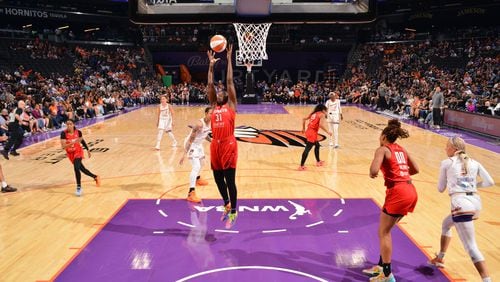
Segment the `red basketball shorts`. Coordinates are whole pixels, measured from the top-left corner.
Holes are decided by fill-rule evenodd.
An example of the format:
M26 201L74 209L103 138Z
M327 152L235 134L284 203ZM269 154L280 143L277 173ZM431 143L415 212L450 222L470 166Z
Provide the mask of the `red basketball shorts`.
M305 135L307 139L307 141L311 143L315 143L316 142L318 138L318 134L317 131L308 129L307 131L306 129Z
M211 153L211 168L214 170L222 170L232 168L236 169L237 161L237 142L235 136L231 136L225 139L219 140L213 139L211 143L210 149Z
M384 204L383 208L387 213L395 215L407 215L408 212L413 212L418 200L418 196L415 188L413 184L409 184L405 182L396 183L392 188L386 189L386 195Z
M81 158L82 160L84 156L83 151L84 150L77 150L73 151L67 152L67 156L71 162L72 163L74 163L74 160L77 158Z

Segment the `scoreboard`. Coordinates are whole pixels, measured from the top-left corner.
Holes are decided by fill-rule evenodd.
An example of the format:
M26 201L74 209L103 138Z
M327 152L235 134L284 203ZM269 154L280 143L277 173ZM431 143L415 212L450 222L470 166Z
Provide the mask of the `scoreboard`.
M130 13L132 21L141 23L227 23L241 21L264 21L276 23L309 23L345 21L365 21L374 19L374 12L375 0L129 0Z

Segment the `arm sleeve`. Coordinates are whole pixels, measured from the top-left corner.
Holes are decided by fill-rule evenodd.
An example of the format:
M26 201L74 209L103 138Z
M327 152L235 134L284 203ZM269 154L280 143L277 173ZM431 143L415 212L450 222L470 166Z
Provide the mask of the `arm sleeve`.
M441 162L439 177L438 183L438 187L437 187L439 192L444 192L447 186L447 179L446 172L448 168L450 165L450 160L448 159Z
M490 175L486 170L480 163L479 166L478 173L482 180L479 184L480 184L480 187L487 187L492 186L494 185L494 181Z
M66 136L65 131L62 131L60 137L60 139L66 139Z
M82 135L82 133L79 129L78 131L78 135L80 139L81 137L81 143L83 148L88 151L89 150L88 146L86 142L83 138Z

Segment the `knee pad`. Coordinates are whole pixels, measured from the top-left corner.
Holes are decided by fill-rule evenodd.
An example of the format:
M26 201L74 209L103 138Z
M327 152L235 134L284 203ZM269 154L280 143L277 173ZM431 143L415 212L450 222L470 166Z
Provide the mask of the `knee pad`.
M474 249L468 250L469 255L474 264L478 262L486 260L484 258L484 257L477 247L477 245Z
M452 235L451 228L445 228L443 225L442 230L442 231L441 235L444 236L448 237L452 237Z
M191 160L192 166L192 172L193 172L197 174L199 174L201 169L201 164L199 159L198 158L194 158Z
M442 225L442 231L441 235L444 236L448 237L452 237L451 227L454 225L453 221L451 217L451 215L449 215L443 220Z

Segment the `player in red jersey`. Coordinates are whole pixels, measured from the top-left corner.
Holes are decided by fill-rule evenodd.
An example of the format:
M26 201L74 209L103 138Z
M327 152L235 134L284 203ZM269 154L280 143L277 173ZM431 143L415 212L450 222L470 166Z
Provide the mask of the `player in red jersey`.
M405 138L409 137L408 131L402 128L400 122L396 119L388 121L388 126L383 130L380 136L380 146L376 151L370 169L370 178L376 178L380 169L384 176L386 191L386 195L385 200L380 218L380 222L378 234L380 239L380 256L378 265L368 269L362 271L375 277L370 278L370 281L396 281L391 271L392 241L391 234L391 230L398 221L409 212L413 212L418 199L416 190L411 181L410 175L417 174L419 170L417 165L405 149L395 142L397 138Z
M323 118L325 118L327 110L326 106L322 104L318 104L314 109L313 112L303 119L303 124L302 132L306 132L305 133L307 139L305 148L301 159L301 163L298 169L300 171L306 170L306 167L304 165L309 153L313 146L316 147L314 151L316 160L317 161L316 166L323 166L324 162L320 160L319 152L320 146L318 139L317 141L318 132L320 128L322 129L330 135L333 135L321 122ZM305 126L308 119L309 121L307 131Z
M91 177L96 181L96 185L100 187L100 177L92 173L87 169L86 169L82 163L82 160L84 156L83 149L84 148L87 150L89 159L92 156L85 141L82 136L82 132L76 129L73 120L68 120L66 124L68 128L60 134L62 148L66 150L67 155L69 159L73 165L77 183L76 194L77 196L81 196L82 192L81 185L81 172Z
M227 92L220 88L216 90L214 83L214 65L221 58L215 58L215 54L212 50L207 51L209 62L207 92L210 104L213 108L213 112L211 117L212 139L210 148L211 154L211 164L216 184L224 202L224 211L221 220L226 222L226 228L231 228L235 223L237 216L237 189L235 181L237 158L237 142L234 133L235 126L236 106L237 102L236 97L236 92L233 79L232 58L232 44L227 45L227 80L226 84Z

